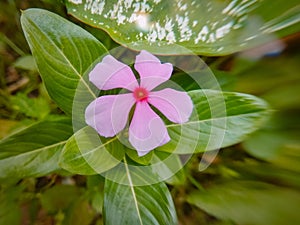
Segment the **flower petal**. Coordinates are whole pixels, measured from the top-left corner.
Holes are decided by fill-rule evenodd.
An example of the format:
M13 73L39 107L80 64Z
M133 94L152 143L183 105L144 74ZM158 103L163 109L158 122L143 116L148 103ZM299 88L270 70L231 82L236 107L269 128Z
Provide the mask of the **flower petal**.
M129 129L129 140L132 145L137 151L139 156L142 156L146 154L150 151L159 146L163 145L169 141L170 139L165 125L161 118L150 108L149 104L145 101L140 101L142 102L137 102L136 107Z
M98 63L90 73L89 76L89 80L97 87L101 90L107 90L117 88L125 88L132 91L134 90L134 88L138 86L137 80L136 80L135 76L129 66L120 62L110 55L108 55L103 58L102 62Z
M137 55L134 67L138 72L140 76L141 82L141 87L143 87L150 91L151 90L169 79L172 73L173 68L172 64L168 63L166 63L162 64L158 58L148 52L144 50L142 50L139 55Z
M130 110L135 102L132 93L127 94L113 95L102 96L90 103L86 109L85 114L85 119L87 124L92 127L102 136L106 137L110 137L114 136L122 130L123 130L126 124Z
M171 121L177 123L182 123L187 122L193 110L193 104L191 99L187 93L168 88L167 88L160 91L152 92L150 92L148 100L148 102L159 110Z

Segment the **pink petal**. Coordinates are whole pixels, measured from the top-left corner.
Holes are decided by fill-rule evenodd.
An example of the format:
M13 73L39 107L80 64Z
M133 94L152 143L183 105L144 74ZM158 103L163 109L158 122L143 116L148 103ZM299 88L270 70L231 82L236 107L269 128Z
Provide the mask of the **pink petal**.
M102 96L90 103L86 109L85 114L85 119L87 124L92 127L102 136L106 137L110 137L114 136L122 130L123 130L126 125L128 119L128 115L135 101L131 93L127 94L113 95Z
M110 55L106 55L103 59L101 63L98 63L90 73L89 76L89 80L97 87L101 90L107 90L117 88L125 88L132 91L134 90L134 88L138 86L137 80L136 80L135 76L129 66L120 62Z
M159 146L163 145L169 141L170 139L165 125L161 118L150 108L149 104L145 101L140 101L142 102L137 102L136 107L129 129L129 140L132 145L137 151L139 156L142 156L146 154L150 151Z
M187 122L193 110L193 104L191 99L187 93L168 88L165 89L160 91L152 92L151 91L148 98L148 102L152 105L158 109L171 121L177 123L182 123Z
M172 73L173 68L172 64L168 63L161 64L160 60L153 55L148 52L144 50L142 50L139 55L137 55L134 67L138 72L140 76L141 82L141 87L143 87L150 91L151 90L169 79Z

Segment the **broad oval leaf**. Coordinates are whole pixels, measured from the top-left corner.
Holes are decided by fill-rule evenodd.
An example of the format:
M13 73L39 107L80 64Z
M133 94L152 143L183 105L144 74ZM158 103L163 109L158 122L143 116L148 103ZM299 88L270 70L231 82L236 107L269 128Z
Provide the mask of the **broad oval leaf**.
M116 138L109 139L104 142L101 142L98 134L93 128L89 127L85 127L75 133L68 141L65 146L60 157L59 164L62 168L69 171L73 173L85 175L99 174L104 172L116 166L121 161L124 156L123 146L118 142Z
M171 124L167 125L168 131L171 138L170 142L158 148L156 150L178 154L192 154L198 152L213 150L232 145L242 141L251 133L260 127L268 115L268 106L263 100L251 95L237 93L216 91L212 90L197 90L188 92L194 103L195 112L190 121L184 124ZM102 173L116 166L124 155L124 151L129 150L116 137L100 142L98 135L91 127L85 127L80 130L70 139L65 147L60 159L60 165L65 169L74 173L89 175L91 174ZM173 165L171 158L162 164L158 164L154 167L156 171L166 168L166 173L164 173L164 180L168 178L181 169L176 167L170 169L170 176L167 176L171 165ZM124 168L122 165L120 171L120 176L122 176ZM157 163L157 160L150 163Z
M56 170L60 169L57 162L62 149L68 139L73 134L72 129L71 120L68 118L62 117L48 118L47 120L36 123L27 128L0 141L0 179L10 178L15 179L32 176L43 176Z
M167 125L168 131L171 138L170 142L158 148L159 151L173 152L179 154L191 154L197 152L202 152L222 148L241 142L251 133L256 130L262 125L269 113L267 103L261 99L251 95L232 92L225 92L202 89L188 92L193 101L196 112L192 116L188 122L183 124L173 124Z
M179 54L186 53L183 48L178 48L178 45L184 46L195 53L206 55L221 55L228 54L252 47L272 40L274 37L268 34L275 32L280 35L286 35L300 30L300 8L298 0L283 1L277 0L228 0L224 1L214 0L176 0L172 1L152 0L142 1L120 0L67 0L66 5L69 13L84 22L92 26L103 29L116 41L121 44L136 50L140 50L144 49L159 54Z
M125 185L114 182L108 179L105 180L104 195L104 223L107 225L113 225L118 224L131 225L133 224L138 225L149 224L158 225L162 224L167 225L174 225L178 224L175 208L169 191L165 183L158 183L150 185L140 186L134 186L131 175L128 169L126 175L123 179L127 179L130 185ZM147 176L151 176L151 174L147 174Z
M75 93L79 81L85 85L87 93L90 93L91 100L95 97L88 84L82 77L93 62L107 51L103 45L94 37L83 29L61 17L48 11L40 9L29 9L22 12L21 23L25 36L28 42L40 73L49 94L61 109L68 114L72 114L72 106Z

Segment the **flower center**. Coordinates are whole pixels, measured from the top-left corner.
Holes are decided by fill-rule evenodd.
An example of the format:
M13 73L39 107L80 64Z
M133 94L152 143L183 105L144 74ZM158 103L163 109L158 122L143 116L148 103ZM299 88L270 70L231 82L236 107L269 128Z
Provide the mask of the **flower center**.
M149 93L145 88L139 87L135 89L133 93L134 97L137 100L135 101L140 101L147 100Z

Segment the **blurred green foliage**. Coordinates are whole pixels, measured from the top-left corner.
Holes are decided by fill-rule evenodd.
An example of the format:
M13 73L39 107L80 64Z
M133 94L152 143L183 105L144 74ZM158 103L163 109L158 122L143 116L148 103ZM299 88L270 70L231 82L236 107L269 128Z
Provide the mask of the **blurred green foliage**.
M196 154L188 165L178 173L176 179L170 180L170 188L175 204L180 223L184 225L203 224L223 225L234 224L281 224L300 224L299 208L300 184L300 93L300 53L299 33L282 40L287 48L279 55L256 58L248 57L239 54L216 58L204 58L219 75L218 77L226 90L249 93L266 99L274 110L272 117L263 128L252 135L243 143L223 149L208 169L199 172L199 165L202 154ZM4 137L15 131L47 117L50 114L61 114L61 112L48 96L39 76L20 27L20 10L32 7L44 8L63 16L67 17L62 1L20 1L7 0L0 3L0 138ZM38 224L102 224L102 212L104 180L99 176L72 176L65 171L58 171L57 173L38 178L26 178L19 181L1 181L0 186L0 225ZM117 45L104 32L87 26L75 21L97 37L109 49ZM210 158L205 158L203 162L209 162ZM179 179L186 181L180 183Z

